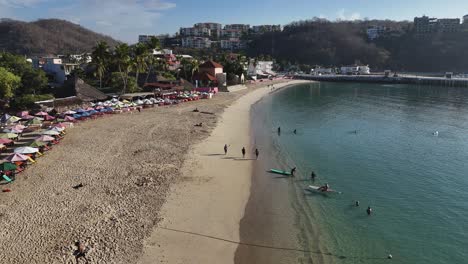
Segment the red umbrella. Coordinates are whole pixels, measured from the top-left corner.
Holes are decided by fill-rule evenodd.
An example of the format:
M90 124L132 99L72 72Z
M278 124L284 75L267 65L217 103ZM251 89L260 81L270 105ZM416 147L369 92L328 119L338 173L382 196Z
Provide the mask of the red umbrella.
M25 161L29 159L31 159L27 156L22 154L16 153L10 155L6 158L5 159L6 161L11 162Z
M36 118L33 116L29 115L25 115L21 117L22 119L26 120L30 120Z
M0 144L9 144L13 142L12 140L4 138L0 138Z
M54 141L55 139L53 137L45 135L43 135L39 137L34 140L39 141L45 142Z
M44 115L44 120L48 121L55 120L55 117L49 116L51 115L46 115L45 117Z
M37 116L48 116L48 113L46 112L41 111L41 112L34 114Z

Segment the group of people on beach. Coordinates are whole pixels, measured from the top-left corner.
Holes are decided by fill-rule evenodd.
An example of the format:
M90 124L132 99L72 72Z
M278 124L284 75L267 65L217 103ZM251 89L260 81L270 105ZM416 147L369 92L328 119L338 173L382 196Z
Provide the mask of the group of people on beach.
M227 155L228 149L229 146L226 143L223 148L224 152L224 155ZM244 158L245 158L246 152L246 150L244 146L241 150L242 156ZM258 148L255 148L254 154L255 154L256 158L257 160L259 156L259 152Z

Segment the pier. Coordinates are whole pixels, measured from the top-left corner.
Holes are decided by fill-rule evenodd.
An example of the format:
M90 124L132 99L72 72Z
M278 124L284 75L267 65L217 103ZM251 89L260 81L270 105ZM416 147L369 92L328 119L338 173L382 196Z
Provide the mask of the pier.
M407 75L400 75L397 77L387 77L383 75L319 75L299 74L294 76L295 79L310 80L325 82L350 82L371 83L394 84L404 84L425 85L436 86L459 87L468 87L468 78L456 78L434 77L423 76Z

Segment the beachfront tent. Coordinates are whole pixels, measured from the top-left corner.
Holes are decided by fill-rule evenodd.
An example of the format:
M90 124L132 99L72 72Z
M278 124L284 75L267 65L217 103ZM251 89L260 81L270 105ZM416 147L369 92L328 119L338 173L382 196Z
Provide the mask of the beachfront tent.
M43 111L36 113L35 116L46 116L50 115L46 112Z
M1 116L0 121L1 123L5 123L9 120L11 116L7 114L5 114Z
M24 161L29 160L33 160L30 157L22 154L16 153L14 153L5 158L6 161L13 162Z
M26 147L19 147L14 150L14 153L25 154L31 154L39 152L39 149L38 148Z
M48 130L41 133L44 135L50 135L55 136L60 135L60 132L54 131L52 130Z
M43 135L35 139L35 141L39 141L46 142L52 141L56 140L52 137L47 135Z
M18 169L16 168L18 167L14 164L9 162L5 162L1 164L0 165L0 170L5 171L10 171Z
M17 138L18 136L17 134L11 133L1 133L0 136L0 138L4 138L8 139Z
M13 142L13 141L7 138L0 138L0 144L9 144Z

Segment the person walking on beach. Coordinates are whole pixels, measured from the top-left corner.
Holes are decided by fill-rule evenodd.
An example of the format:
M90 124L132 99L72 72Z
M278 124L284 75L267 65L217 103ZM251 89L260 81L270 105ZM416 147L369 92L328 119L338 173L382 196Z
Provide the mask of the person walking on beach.
M226 143L224 146L224 154L227 155L228 147L228 146Z
M295 167L291 169L290 173L292 177L295 177L296 167Z
M245 155L246 151L244 146L242 149L242 155L244 159L245 157Z
M258 159L259 153L259 151L256 147L255 151L256 159Z

